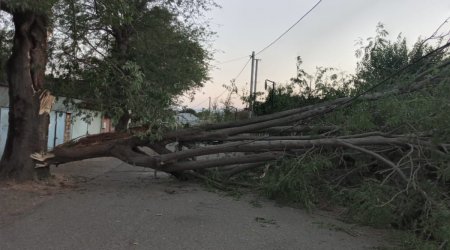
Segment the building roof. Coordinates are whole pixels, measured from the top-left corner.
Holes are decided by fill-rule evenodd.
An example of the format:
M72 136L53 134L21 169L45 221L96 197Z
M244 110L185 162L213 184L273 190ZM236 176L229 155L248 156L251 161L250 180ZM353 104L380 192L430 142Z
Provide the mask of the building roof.
M70 104L66 105L65 102L68 102L69 99L68 99L64 97L57 97L55 102L52 108L53 111L62 111L66 112L70 111L74 111L76 109ZM0 107L9 107L9 97L8 88L9 87L0 85ZM74 103L80 103L83 101L75 99L70 100Z
M178 113L176 116L176 121L184 125L188 124L189 125L195 125L199 124L200 121L198 117L190 113Z

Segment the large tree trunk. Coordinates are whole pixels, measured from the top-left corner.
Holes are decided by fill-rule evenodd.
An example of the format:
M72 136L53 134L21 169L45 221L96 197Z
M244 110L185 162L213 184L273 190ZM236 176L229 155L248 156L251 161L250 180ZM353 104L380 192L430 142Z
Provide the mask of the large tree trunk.
M8 136L4 153L0 163L0 177L7 178L14 178L22 180L35 178L34 161L28 156L34 152L41 152L46 150L47 140L48 120L48 113L39 114L40 106L40 98L42 94L47 56L47 30L48 22L46 14L37 14L30 11L18 10L11 11L15 28L14 42L11 56L7 65L7 76L9 88L10 103Z
M112 33L115 40L114 46L112 51L116 58L119 66L124 65L127 63L129 55L129 46L132 29L126 25L121 25L117 26L112 26ZM124 108L123 113L115 125L115 131L126 131L130 122L131 117L128 109ZM126 79L119 79L116 81L126 81ZM123 74L127 74L127 72L122 72Z
M123 115L119 118L115 126L115 130L117 131L121 131L122 132L127 130L128 129L128 125L130 121L130 116L128 112L128 110L125 110Z

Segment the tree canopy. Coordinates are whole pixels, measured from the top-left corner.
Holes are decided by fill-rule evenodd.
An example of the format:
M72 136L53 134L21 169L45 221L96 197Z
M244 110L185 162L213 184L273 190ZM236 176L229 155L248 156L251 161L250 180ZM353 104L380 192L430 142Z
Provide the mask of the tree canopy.
M434 37L418 40L411 48L401 34L393 41L387 38L388 33L379 25L375 36L361 41L356 54L359 59L355 74L346 76L327 68L318 68L316 74L309 74L299 67L297 76L286 86L279 86L274 90L270 89L264 101L257 103L255 110L261 114L282 113L296 105L298 109L306 109L312 105L324 109L325 115L310 116L303 122L297 122L292 126L266 131L286 135L296 134L300 140L314 140L318 138L332 138L333 142L339 143L340 138L365 138L372 135L381 135L393 138L401 134L417 142L425 138L431 143L425 143L415 146L411 144L397 148L392 144L385 148L374 142L364 148L373 153L372 157L358 155L358 146L349 150L338 147L331 149L324 147L307 147L307 151L292 159L283 159L267 172L262 184L264 191L269 197L297 202L309 207L329 203L347 206L347 219L374 226L412 230L416 234L406 248L419 247L411 242L421 242L414 237L439 242L435 243L424 242L424 246L445 246L450 239L448 226L450 222L449 211L448 184L450 179L449 150L440 151L450 140L448 108L450 104L450 56L448 50L450 43L446 40ZM368 100L360 98L371 93L389 93L396 89L408 89L426 82L430 83L415 91ZM382 154L394 163L387 169L380 166ZM427 152L426 145L432 145L436 150ZM335 105L329 112L325 103L331 103ZM350 98L344 103L336 103L343 98Z
M11 52L13 31L10 29L0 29L0 83L6 83L6 73L5 66L8 58ZM5 27L11 27L10 21L6 18L1 18L0 21L0 26Z
M182 19L186 6L181 1L176 9L170 1L158 4L150 1L87 1L88 5L69 0L69 4L63 3L56 8L58 28L66 32L55 31L54 46L52 57L53 75L60 82L53 86L54 92L60 95L81 98L117 121L118 127L122 128L130 120L136 124L160 121L170 117L166 115L178 96L201 87L208 78L208 62L211 54L206 48L205 42L210 33L204 26L196 24L191 19ZM192 1L203 5L189 6L189 10L206 8L207 1Z
M176 97L187 91L200 87L207 78L208 62L210 54L204 43L210 34L205 24L196 20L206 10L215 5L211 0L164 1L138 0L127 1L121 0L42 0L38 1L22 0L18 1L0 0L0 5L2 25L0 41L0 65L6 69L0 75L0 80L6 79L9 87L10 101L8 138L0 166L0 176L27 179L33 178L35 173L33 160L29 158L30 152L45 151L46 147L49 115L42 106L49 94L46 88L52 88L54 94L71 98L81 98L93 108L115 119L117 130L126 130L130 120L135 124L150 123L162 124L173 116L167 114ZM12 16L12 22L8 23L4 17L4 11ZM51 81L52 85L44 84Z

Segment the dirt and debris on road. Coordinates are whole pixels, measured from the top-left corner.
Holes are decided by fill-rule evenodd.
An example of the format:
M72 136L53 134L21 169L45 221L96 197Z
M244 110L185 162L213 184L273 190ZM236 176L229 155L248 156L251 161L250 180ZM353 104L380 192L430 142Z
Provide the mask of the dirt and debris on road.
M0 182L0 226L8 222L12 221L17 217L31 213L33 209L39 206L46 201L50 199L56 194L72 188L76 187L76 182L68 177L63 176L65 175L57 174L59 175L54 175L48 180L44 182L29 181L20 183L12 181Z
M302 210L288 207L281 207L269 201L248 195L238 198L207 191L198 184L178 181L161 174L159 179L155 179L152 170L132 167L114 159L104 158L86 161L76 162L54 169L53 173L61 179L52 184L3 184L0 188L0 218L0 249L250 249L371 249L386 245L382 231L348 225L327 216L310 214Z

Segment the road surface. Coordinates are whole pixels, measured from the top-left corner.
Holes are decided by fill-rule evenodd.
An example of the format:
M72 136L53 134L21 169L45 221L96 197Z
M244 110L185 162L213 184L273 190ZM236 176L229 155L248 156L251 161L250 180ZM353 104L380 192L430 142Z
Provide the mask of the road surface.
M1 204L0 209L0 249L106 249L259 249L371 249L386 244L383 238L383 233L367 228L356 228L324 215L312 215L303 210L279 206L272 202L259 199L255 196L249 195L240 198L207 191L198 184L178 181L166 176L155 179L151 170L130 166L112 158L102 158L72 163L58 168L53 171L58 176L71 177L77 184L71 188L62 186L49 188L35 187L29 189L3 185L0 191Z

